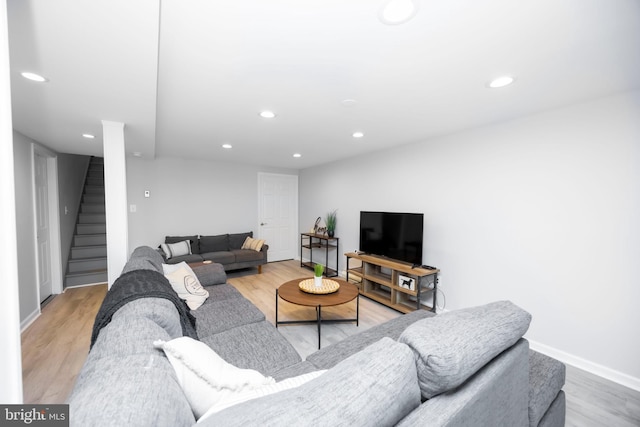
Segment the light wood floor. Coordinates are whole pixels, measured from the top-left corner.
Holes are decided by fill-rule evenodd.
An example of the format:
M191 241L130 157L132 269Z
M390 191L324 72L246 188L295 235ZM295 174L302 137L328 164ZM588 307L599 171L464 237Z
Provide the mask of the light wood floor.
M94 319L106 292L106 284L88 287L69 289L45 306L41 315L22 335L24 403L63 403L73 387L77 375L86 358ZM564 388L567 395L567 408L566 427L598 427L603 426L640 427L640 393L621 386L571 366L567 366L567 381ZM263 273L258 275L252 270L229 274L229 281L262 311L270 322L275 323L275 289L284 282L299 277L311 276L310 270L300 268L298 261L284 261L263 266ZM327 346L344 338L400 315L401 314L365 298L360 298L360 326L349 323L322 326L322 347ZM317 350L317 329L311 325L287 325L279 327L279 331L289 340L303 358ZM315 310L290 304L280 300L279 305L279 320L290 319L315 319ZM345 305L323 310L323 316L355 317L355 301Z

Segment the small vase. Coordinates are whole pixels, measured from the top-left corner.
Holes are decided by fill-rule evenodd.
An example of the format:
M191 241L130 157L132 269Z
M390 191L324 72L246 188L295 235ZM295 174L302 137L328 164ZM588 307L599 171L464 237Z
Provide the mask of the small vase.
M317 287L321 287L322 285L322 277L320 276L314 276L314 286Z

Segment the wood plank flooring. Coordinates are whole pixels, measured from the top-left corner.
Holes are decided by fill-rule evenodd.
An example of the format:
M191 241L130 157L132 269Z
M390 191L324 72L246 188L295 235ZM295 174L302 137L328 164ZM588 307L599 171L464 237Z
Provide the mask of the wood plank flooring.
M22 344L23 393L25 403L63 403L75 384L75 380L88 354L92 328L95 317L107 291L107 285L100 285L68 289L63 293L53 298L42 310L41 314L22 334L21 340Z
M93 321L106 292L106 284L88 287L68 289L45 306L40 317L22 334L23 375L24 403L63 403L73 387L77 375L87 355ZM567 381L564 389L567 395L567 408L566 427L630 426L640 427L640 393L573 367L567 365ZM262 274L255 274L255 270L229 273L229 282L262 311L270 322L275 323L275 289L284 282L300 277L308 277L312 274L310 270L300 268L299 261L285 261L264 265ZM322 347L327 346L344 338L391 319L402 314L361 296L360 303L360 326L350 323L322 326ZM277 328L303 357L317 350L317 328L312 325L287 325ZM296 306L279 300L279 319L315 319L315 309ZM341 306L323 309L323 317L355 317L355 301Z

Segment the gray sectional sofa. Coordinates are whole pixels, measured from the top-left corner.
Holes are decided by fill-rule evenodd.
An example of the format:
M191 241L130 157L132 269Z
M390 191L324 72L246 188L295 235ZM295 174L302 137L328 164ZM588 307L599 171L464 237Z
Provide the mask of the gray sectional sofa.
M191 254L168 258L160 249L160 251L165 263L172 264L183 262L192 263L204 261L210 261L221 264L226 271L257 267L259 273L261 273L261 266L267 263L268 244L264 244L260 251L248 249L241 249L247 237L253 237L253 232L225 234L208 236L197 235L185 236L165 236L165 244L171 244L187 240L191 242Z
M531 318L525 311L507 301L437 315L421 310L396 318L317 351L303 361L295 350L258 309L227 282L221 266L211 265L194 268L194 272L211 295L200 308L191 311L163 293L166 288L161 271L162 257L154 249L142 247L135 250L119 278L108 293L98 315L92 347L69 399L71 426L193 426L197 421L187 396L185 375L177 371L157 343L182 341L196 333L199 340L186 339L212 350L235 367L256 370L280 383L314 372L320 375L298 387L263 396L226 408L201 420L203 426L450 426L563 426L565 417L564 382L564 364L531 350L523 337ZM129 295L133 288L150 295Z

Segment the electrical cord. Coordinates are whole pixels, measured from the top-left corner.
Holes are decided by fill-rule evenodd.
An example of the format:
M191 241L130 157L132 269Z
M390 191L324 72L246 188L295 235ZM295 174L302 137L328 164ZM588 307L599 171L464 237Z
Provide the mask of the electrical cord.
M446 305L446 297L444 293L441 289L438 289L437 292L441 297L442 298L438 297L438 301L439 301L436 305L436 309L439 310L444 310L444 309Z

